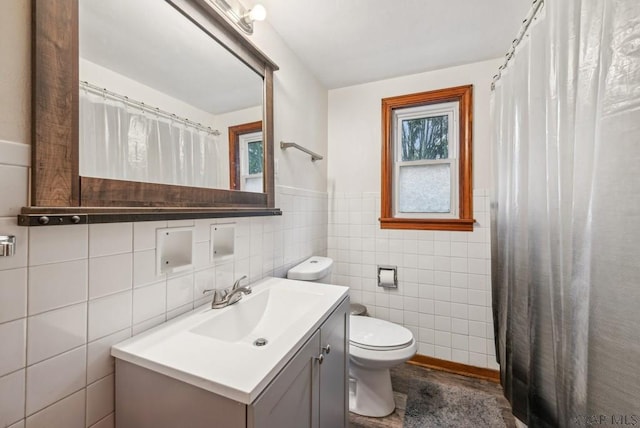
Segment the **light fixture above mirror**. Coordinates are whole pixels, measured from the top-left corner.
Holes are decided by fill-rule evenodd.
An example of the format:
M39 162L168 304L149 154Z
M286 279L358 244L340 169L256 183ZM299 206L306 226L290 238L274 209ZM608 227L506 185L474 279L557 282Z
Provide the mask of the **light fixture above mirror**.
M266 17L266 10L263 5L259 4L254 5L252 8L248 9L237 0L207 0L205 1L220 11L231 21L236 25L244 32L249 35L253 34L253 25L254 21L263 21Z

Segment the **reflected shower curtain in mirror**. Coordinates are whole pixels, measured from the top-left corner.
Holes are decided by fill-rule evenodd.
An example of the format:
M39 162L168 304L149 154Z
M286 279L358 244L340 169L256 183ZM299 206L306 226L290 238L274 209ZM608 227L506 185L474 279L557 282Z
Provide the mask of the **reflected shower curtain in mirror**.
M495 335L503 387L516 415L531 427L614 425L640 425L640 161L640 2L636 0L546 1L492 93L493 139L492 250L492 280Z
M80 175L92 177L211 188L228 188L227 183L223 181L228 174L223 162L227 162L225 154L220 152L220 143L212 133L194 128L185 123L164 118L117 100L80 89Z

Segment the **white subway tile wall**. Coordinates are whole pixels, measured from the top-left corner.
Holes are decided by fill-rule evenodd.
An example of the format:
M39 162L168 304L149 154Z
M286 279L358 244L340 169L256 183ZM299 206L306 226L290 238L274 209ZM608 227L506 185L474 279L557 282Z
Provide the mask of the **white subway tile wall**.
M9 426L14 421L18 421L24 417L25 401L25 370L22 369L0 377L0 424L3 426Z
M0 324L0 357L0 376L20 369L25 366L25 340L26 336L25 319L18 320Z
M488 192L478 188L474 193L474 217L476 221L473 232L455 232L400 230L384 230L379 228L380 193L337 193L329 195L328 256L336 261L332 282L350 287L351 301L367 305L370 315L401 324L411 330L418 341L420 354L476 366L496 369L491 310L490 275L489 209ZM381 264L398 266L398 289L385 289L377 286L377 267Z
M85 401L86 393L85 388L28 417L26 421L26 426L30 428L69 427L70 428L85 428Z
M14 214L26 201L19 200L0 215L0 232L17 235L18 247L15 257L0 258L0 408L0 426L33 428L46 427L113 428L115 421L113 411L114 363L109 346L209 302L211 294L202 295L204 289L229 287L237 277L247 274L253 282L267 276L285 276L288 269L311 255L325 255L327 247L327 194L281 186L277 186L276 203L283 211L283 216L228 219L213 219L25 228L17 226ZM155 275L156 228L194 226L196 245L195 263L192 269L170 275ZM236 227L235 258L216 265L211 256L211 224L234 223ZM13 168L22 168L27 173L28 167L9 165ZM0 172L7 167L0 162Z

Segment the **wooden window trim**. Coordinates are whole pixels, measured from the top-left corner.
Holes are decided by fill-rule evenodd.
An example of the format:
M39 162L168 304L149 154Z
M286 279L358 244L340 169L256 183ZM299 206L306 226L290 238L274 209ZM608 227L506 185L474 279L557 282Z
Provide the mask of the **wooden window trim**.
M240 137L243 135L252 133L262 131L262 121L257 121L228 127L228 133L229 143L230 189L241 190L240 173L240 162L239 153Z
M472 84L451 88L386 98L382 100L382 158L381 209L380 225L382 229L408 229L454 231L472 231L474 222L473 216L472 126ZM443 103L446 102L459 102L459 166L458 170L459 190L459 218L455 219L409 218L399 218L393 216L393 129L393 112L397 109Z

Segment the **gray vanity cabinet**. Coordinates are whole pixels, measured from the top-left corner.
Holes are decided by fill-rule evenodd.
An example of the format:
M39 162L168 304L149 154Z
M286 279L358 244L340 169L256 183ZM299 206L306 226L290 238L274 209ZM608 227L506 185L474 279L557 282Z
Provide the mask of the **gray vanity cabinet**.
M349 303L348 298L320 328L320 344L324 357L323 362L320 366L319 404L320 408L320 428L348 427L348 351ZM330 348L330 353L325 351Z
M348 365L347 341L348 337L348 315L349 301L347 298L321 326L268 387L248 409L247 427L252 428L338 428L348 426L348 387L347 383Z

